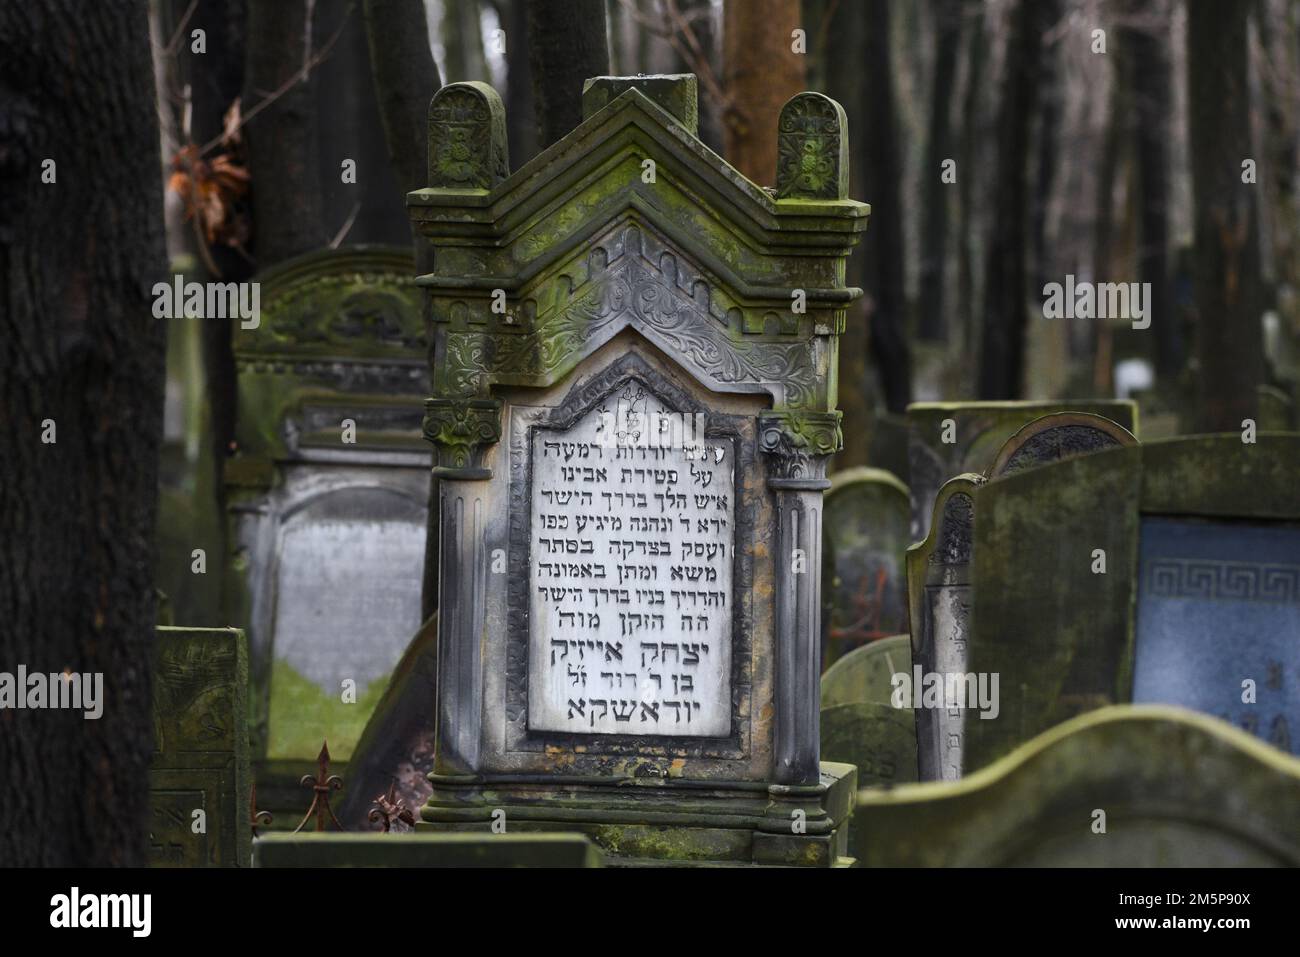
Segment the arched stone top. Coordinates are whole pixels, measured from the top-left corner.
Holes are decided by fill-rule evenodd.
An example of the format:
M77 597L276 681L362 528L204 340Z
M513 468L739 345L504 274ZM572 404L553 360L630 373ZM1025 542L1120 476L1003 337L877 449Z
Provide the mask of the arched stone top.
M849 170L846 111L834 100L818 92L803 92L792 97L782 108L778 124L777 199L845 199L848 195Z
M1088 413L1065 412L1040 417L1022 427L1003 445L986 475L991 479L1051 462L1113 448L1135 445L1139 442L1129 430L1104 416Z
M504 107L498 94L490 85L477 81L450 83L437 91L430 104L428 118L428 183L430 187L473 190L489 190L509 176L507 138Z

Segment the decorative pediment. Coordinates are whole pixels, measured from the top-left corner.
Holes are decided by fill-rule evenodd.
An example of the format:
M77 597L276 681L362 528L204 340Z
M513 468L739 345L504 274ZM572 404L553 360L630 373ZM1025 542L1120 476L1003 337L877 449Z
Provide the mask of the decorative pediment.
M720 391L769 392L779 404L805 406L817 400L819 356L810 337L799 335L800 317L778 300L764 304L745 303L635 217L625 216L602 231L577 253L525 287L516 298L521 305L513 316L507 313L498 333L473 329L463 299L435 305L435 318L447 322L444 353L434 378L449 394L482 395L494 384L545 386L552 384L625 328L633 328L677 361L705 385Z

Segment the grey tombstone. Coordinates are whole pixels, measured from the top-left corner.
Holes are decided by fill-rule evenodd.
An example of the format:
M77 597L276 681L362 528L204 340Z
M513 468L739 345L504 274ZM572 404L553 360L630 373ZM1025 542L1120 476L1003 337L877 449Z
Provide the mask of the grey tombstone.
M969 662L972 672L1001 675L1002 701L998 719L967 723L964 754L966 771L986 766L1033 735L1085 711L1111 704L1138 701L1184 705L1233 721L1275 747L1295 752L1300 712L1300 590L1300 499L1295 494L1295 477L1300 471L1300 434L1260 433L1255 443L1243 443L1239 435L1197 436L1112 449L996 478L974 490L973 607Z
M908 488L892 474L875 468L854 468L833 474L825 499L823 561L824 598L822 648L822 670L857 647L907 630L905 551L910 540Z
M909 459L908 484L912 498L912 541L921 541L928 532L936 494L948 479L963 473L987 474L998 453L1017 430L1044 416L1064 412L1088 413L1103 416L1137 435L1137 404L1130 400L1063 400L1044 402L930 402L909 404L906 414L909 428Z
M922 673L955 674L966 672L972 603L970 566L971 562L974 512L973 491L985 481L981 475L967 474L950 479L940 490L934 505L936 515L926 539L909 547L907 555L909 600L912 626L912 658ZM965 711L960 707L936 709L922 708L916 711L916 731L918 742L918 772L920 781L953 780L961 777Z
M423 323L410 250L358 247L307 254L260 274L262 315L256 328L237 328L234 344L238 378L237 454L227 461L225 473L231 538L230 618L247 626L250 645L254 747L262 803L282 823L302 815L301 775L313 769L322 741L327 741L340 774L393 669L419 625L431 458L422 440L421 411L426 375Z
M423 276L434 344L424 432L436 450L441 532L434 785L418 826L436 830L488 830L502 813L510 830L579 830L625 861L687 861L832 866L842 861L854 769L819 758L817 690L821 600L822 496L828 458L841 447L840 414L833 408L835 344L856 291L842 286L843 264L864 226L867 207L848 199L844 110L820 93L789 100L778 122L779 181L774 192L757 188L695 138L693 80L640 78L595 78L585 87L583 124L519 171L507 170L503 104L484 83L455 83L440 89L430 109L430 186L407 197L415 228L438 247L432 274Z
M821 684L821 746L824 759L854 764L858 769L859 786L866 787L892 785L917 780L916 724L910 704L899 707L893 700L894 675L911 672L910 636L903 634L874 641L850 652L838 660L823 674Z

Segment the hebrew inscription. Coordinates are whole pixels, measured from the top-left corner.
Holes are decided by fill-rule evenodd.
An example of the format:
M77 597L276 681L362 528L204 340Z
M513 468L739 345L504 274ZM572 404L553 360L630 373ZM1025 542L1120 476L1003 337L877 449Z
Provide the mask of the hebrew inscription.
M704 415L678 415L634 382L563 431L537 427L532 434L529 695L529 729L574 733L710 737L730 734L732 585L734 534L734 448L729 440L704 437Z

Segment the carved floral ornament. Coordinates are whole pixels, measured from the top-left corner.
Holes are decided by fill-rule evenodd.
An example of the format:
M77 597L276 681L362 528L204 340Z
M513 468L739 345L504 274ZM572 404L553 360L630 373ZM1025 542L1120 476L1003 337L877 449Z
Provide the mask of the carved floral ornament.
M798 411L765 413L759 417L759 449L770 457L775 471L779 477L789 479L819 477L824 471L826 457L842 449L841 413L837 411L829 412Z
M433 443L439 454L439 465L446 468L465 469L478 467L483 451L499 440L501 432L501 401L492 399L428 399L426 403L426 411L423 427L425 438Z
M847 195L848 168L844 110L836 102L821 94L809 92L796 95L782 109L778 130L777 199L844 199Z

